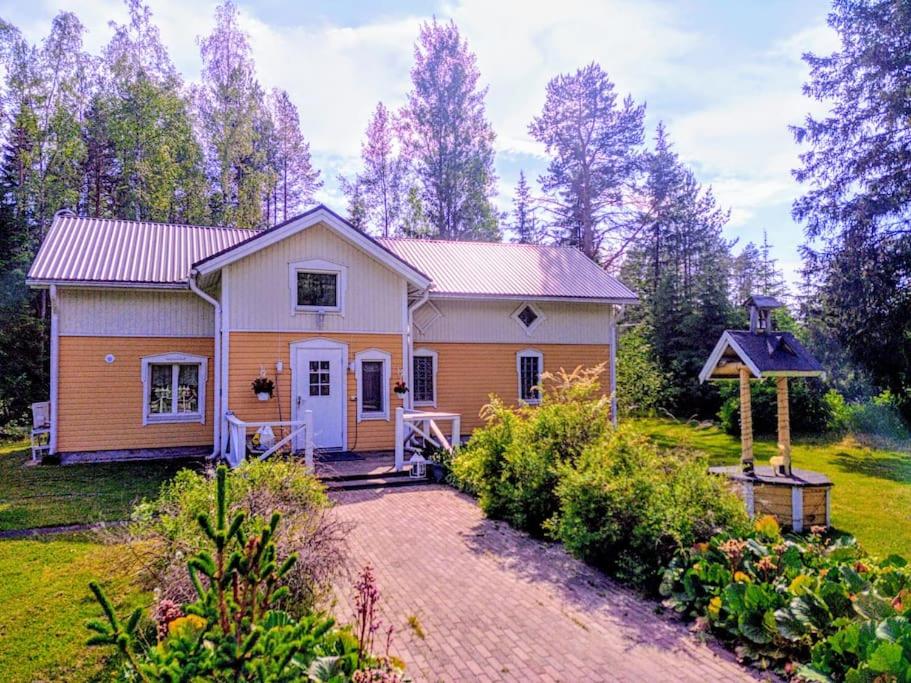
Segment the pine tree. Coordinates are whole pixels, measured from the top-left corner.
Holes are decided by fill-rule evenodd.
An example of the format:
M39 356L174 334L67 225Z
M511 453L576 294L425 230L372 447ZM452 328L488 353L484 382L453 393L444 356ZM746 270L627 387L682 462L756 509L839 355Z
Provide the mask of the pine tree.
M640 147L644 139L644 106L635 104L630 96L618 103L613 84L599 64L592 63L571 74L558 75L548 83L543 111L528 127L532 137L544 144L551 160L541 181L553 227L560 232L560 242L578 247L589 257L611 263L619 260L636 228L635 215L629 209L629 198L634 187L641 163Z
M406 152L413 161L424 211L437 236L447 239L499 239L498 216L491 202L495 189L493 130L486 117L484 102L487 90L478 87L480 76L475 57L454 23L440 24L435 19L422 25L414 51L415 63L411 73L413 87L401 116Z
M538 226L534 203L525 174L523 169L520 173L513 201L513 221L512 228L516 236L515 241L526 244L538 244L542 242L544 236Z

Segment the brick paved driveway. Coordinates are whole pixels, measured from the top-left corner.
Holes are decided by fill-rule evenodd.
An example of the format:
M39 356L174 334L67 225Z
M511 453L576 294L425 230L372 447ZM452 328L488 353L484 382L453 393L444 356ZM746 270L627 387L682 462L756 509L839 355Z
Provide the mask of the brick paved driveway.
M374 565L380 589L383 617L397 629L392 652L407 661L409 674L417 681L697 681L701 682L756 680L724 651L698 641L683 624L655 614L655 603L644 600L569 556L557 545L537 542L499 522L486 520L472 499L445 487L426 486L410 488L333 493L337 515L355 524L350 539L353 566ZM353 609L343 602L336 607L346 622ZM422 639L408 622L414 616L424 633ZM349 586L338 592L343 601L351 599Z

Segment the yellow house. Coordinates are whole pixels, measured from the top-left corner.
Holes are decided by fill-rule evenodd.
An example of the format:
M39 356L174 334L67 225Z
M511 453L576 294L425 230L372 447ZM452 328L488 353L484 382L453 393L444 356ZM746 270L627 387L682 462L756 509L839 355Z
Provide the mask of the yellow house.
M614 391L614 345L618 313L636 295L576 249L526 245L370 238L321 205L280 225L262 231L57 216L28 274L31 287L48 289L51 303L51 452L60 454L153 455L167 449L230 456L232 425L266 423L294 427L310 419L309 439L314 448L359 451L395 449L397 416L426 413L458 415L465 433L480 425L479 410L493 393L509 401L534 403L541 372L608 362L607 390ZM273 381L273 394L258 397L250 385L260 376Z

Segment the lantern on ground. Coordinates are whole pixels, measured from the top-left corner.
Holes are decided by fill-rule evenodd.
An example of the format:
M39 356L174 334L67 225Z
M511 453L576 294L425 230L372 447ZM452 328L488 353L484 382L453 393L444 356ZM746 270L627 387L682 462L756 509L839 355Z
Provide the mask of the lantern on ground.
M409 459L410 469L410 477L415 478L426 478L426 470L427 460L420 453L416 453Z

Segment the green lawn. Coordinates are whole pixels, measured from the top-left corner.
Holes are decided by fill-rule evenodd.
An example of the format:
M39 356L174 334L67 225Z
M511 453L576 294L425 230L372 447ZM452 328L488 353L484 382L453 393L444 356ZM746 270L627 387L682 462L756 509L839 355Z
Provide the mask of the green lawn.
M911 559L911 452L866 448L850 437L838 441L815 438L793 438L793 461L795 467L818 471L827 475L835 484L832 493L832 522L836 527L854 534L869 552L881 555L899 553ZM701 428L691 424L660 419L641 419L634 422L662 446L685 445L706 452L712 464L736 464L739 460L739 440L724 433L715 427ZM776 453L775 439L756 439L754 450L757 462L765 462Z
M154 497L163 482L168 480L181 468L188 465L172 461L115 463L62 466L54 465L29 465L30 454L25 444L0 446L0 531L36 527L119 520L126 518L134 502L144 497Z
M117 607L118 613L124 615L137 606L148 606L152 596L140 592L124 568L128 549L123 546L101 544L89 535L50 536L37 540L10 540L0 541L0 638L0 682L111 680L110 671L104 669L109 651L105 648L90 648L84 645L89 633L84 627L86 620L103 616L88 588L88 582L94 579L100 581Z

